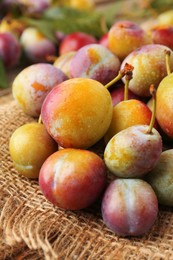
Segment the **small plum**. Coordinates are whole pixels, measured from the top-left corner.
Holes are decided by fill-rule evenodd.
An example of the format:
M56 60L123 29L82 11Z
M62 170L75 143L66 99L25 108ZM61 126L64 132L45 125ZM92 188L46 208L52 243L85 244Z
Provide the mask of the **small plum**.
M92 10L95 6L95 1L93 0L70 0L70 6L73 8L81 10Z
M44 125L39 123L33 122L34 123L29 123L21 126L14 131L10 139L9 145L9 149L11 157L15 167L19 174L23 175L26 177L33 179L38 178L39 172L41 167L43 163L47 158L49 156L56 151L57 151L58 147L55 141L51 138L46 129Z
M24 23L23 23L18 19L13 18L7 15L8 16L4 16L0 23L0 30L1 34L3 31L3 33L5 32L9 32L13 34L19 39L19 38L21 35L25 27Z
M167 10L159 14L157 18L158 20L159 25L173 25L173 10L171 9L169 10Z
M126 65L130 67L129 68L128 74L126 74L126 82L124 88L124 100L115 105L113 109L113 114L111 123L104 137L104 139L106 143L116 134L122 130L134 125L138 125L142 124L145 125L149 125L152 117L152 113L148 106L143 102L137 99L128 99L129 90L128 89L129 83L132 78L133 70L134 68L130 66L132 65ZM156 121L155 123L154 127L157 127Z
M48 131L53 138L57 141L59 145L65 148L88 148L93 145L97 142L103 137L107 130L110 124L112 117L112 111L113 109L111 97L109 91L102 84L97 81L92 79L78 78L73 78L65 81L53 88L44 100L41 111L41 117Z
M21 45L25 54L29 61L36 63L42 62L46 62L47 60L47 56L51 56L56 55L56 47L54 43L50 40L47 38L40 32L35 28L31 27L26 27L28 28L25 28L21 35L20 40Z
M115 88L110 89L110 92L112 99L113 106L117 105L120 102L124 100L124 84L122 83L118 84L120 85L116 84L118 85L113 87ZM139 97L132 92L133 91L128 90L128 99L140 99L140 97Z
M29 15L34 15L38 14L37 15L42 13L51 6L52 2L52 0L36 0L38 1L32 0L28 0L22 1L24 0L18 0L19 4L22 4L23 6L26 10Z
M70 68L71 77L74 78L79 77L84 78L88 78L96 80L103 84L106 84L112 80L118 73L120 66L120 62L117 56L115 55L109 50L105 47L100 44L89 44L79 49L74 56L71 61L71 70Z
M119 132L111 138L106 147L104 153L104 158L106 165L111 172L117 176L125 178L140 177L146 174L154 168L158 161L162 150L162 139L158 131L154 127L151 134L147 133L148 129L148 125L136 125L127 128Z
M5 8L6 6L7 10L11 10L13 6L14 5L18 7L25 13L30 16L37 16L44 12L47 8L51 6L52 2L52 0L36 0L38 1L32 0L3 0L4 6Z
M108 169L114 174L119 177L126 178L140 177L146 174L154 168L158 161L162 151L162 138L158 131L153 127L155 119L156 103L156 92L153 84L150 89L154 100L153 105L153 111L151 120L149 125L134 125L122 130L116 134L110 139L105 148L104 153L104 157L105 163Z
M158 21L156 17L152 17L146 20L141 22L140 24L141 28L149 34L150 34L150 32L154 27L158 26Z
M61 71L62 71L66 74L69 79L70 77L70 65L71 61L74 56L76 52L74 51L70 51L72 52L69 52L59 56L59 57L56 58L53 64L55 67L61 69Z
M140 236L145 234L151 229L155 222L157 218L158 214L158 201L155 192L149 184L143 180L137 179L116 179L110 183L104 194L102 202L102 216L105 223L113 232L120 236Z
M12 33L8 32L1 32L0 35L0 59L2 59L6 68L10 68L15 66L18 64L21 52L21 50L19 42L15 36Z
M172 121L173 115L173 104L172 100L173 90L172 86L173 82L173 73L172 73L168 75L160 82L160 83L157 90L157 98L156 117L158 122L160 126L166 135L173 139L173 119Z
M40 114L43 101L46 96L55 85L67 79L67 76L59 69L54 67L53 65L44 63L37 63L39 64L34 64L27 67L20 72L15 78L12 85L12 91L14 98L20 106L24 111L26 113L34 117L38 117Z
M148 173L145 177L145 179L152 187L155 192L158 199L158 202L163 205L169 206L173 207L173 149L168 149L170 150L163 151L157 164L152 171Z
M99 44L100 44L106 47L107 48L109 48L108 39L108 32L104 34L99 40Z
M168 26L159 26L155 27L150 31L151 37L153 41L153 43L157 44L161 44L166 46L170 48L171 49L173 49L173 24L172 26L168 25L170 26L166 25Z
M130 53L124 60L121 65L122 69L126 63L131 64L134 68L133 73L133 77L129 84L129 89L134 93L142 97L149 97L150 93L149 89L151 84L154 84L156 88L157 88L162 79L167 75L167 71L165 59L165 51L170 51L170 67L172 71L173 69L173 53L170 48L166 46L158 44L149 44L151 45L146 45L139 48ZM124 77L122 80L125 81Z
M126 100L122 101L115 106L114 105L112 120L108 130L104 138L106 143L116 134L122 130L123 130L131 126L143 124L144 125L149 125L151 120L152 114L152 113L148 106L143 102L139 100L135 99L128 99L130 100ZM155 122L155 126L157 129L157 125Z
M102 194L106 186L107 175L106 172L106 168L102 159L96 154L90 151L77 149L68 148L60 150L49 156L42 166L40 171L39 178L39 184L40 188L47 199L52 203L62 208L70 210L77 210L85 208L89 206L95 202Z
M82 47L89 44L97 43L97 39L93 36L89 34L82 32L74 32L65 36L60 43L59 48L59 55L61 55L72 51L76 51L78 50Z
M108 46L111 51L116 55L118 56L121 61L130 53L134 50L144 45L153 43L152 42L152 41L148 34L136 23L130 21L126 21L122 20L124 21L119 21L114 23L109 30L108 35Z

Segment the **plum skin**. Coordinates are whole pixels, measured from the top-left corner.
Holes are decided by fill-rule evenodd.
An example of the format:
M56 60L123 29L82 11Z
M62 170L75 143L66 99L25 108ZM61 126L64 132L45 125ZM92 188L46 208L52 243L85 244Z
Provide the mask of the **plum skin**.
M102 202L102 216L105 223L113 232L120 236L139 236L143 235L148 232L153 225L157 218L158 212L158 203L156 195L154 191L150 185L146 182L142 180L138 179L116 179L110 183L104 194Z
M172 73L170 74L164 78L163 78L158 87L156 95L157 102L156 111L156 117L159 124L161 128L166 135L172 139L173 139L173 121L172 123L173 109L172 98L173 92L172 85L173 79L173 75Z
M107 178L106 169L105 165L102 159L96 154L90 151L86 150L67 148L68 149L63 149L56 152L49 157L47 159L42 166L40 171L39 178L39 185L44 195L51 203L64 209L77 210L85 208L89 206L93 203L100 197L104 190L106 186L106 182Z
M172 71L173 67L173 53L169 47L159 44L148 44L150 45L145 45L137 49L132 52L125 58L121 64L121 69L124 68L125 63L131 64L134 68L133 73L133 77L130 81L129 84L129 88L132 92L141 97L150 97L150 94L149 89L151 84L154 84L156 88L157 88L162 79L167 75L166 65L165 58L165 50L166 50L170 51L171 55L170 56L170 68ZM121 80L125 81L125 77Z
M47 62L47 57L50 56L55 56L56 54L56 46L52 41L47 38L35 28L31 27L28 27L23 30L23 31L20 38L20 42L24 52L29 61L33 62L31 63Z
M154 43L159 44L165 45L166 46L170 48L171 49L173 49L173 26L158 26L151 29L150 33Z
M109 30L108 35L108 46L111 51L118 56L121 61L130 53L134 50L144 45L152 43L151 39L145 31L136 23L129 21L124 21L119 21L113 24Z
M170 150L163 151L157 164L154 169L145 176L145 181L146 181L151 185L157 196L159 203L166 206L173 206L173 149L168 149Z
M51 138L46 129L44 125L34 122L33 123L29 123L21 126L15 130L11 136L9 144L9 149L11 157L15 167L19 174L20 174L32 179L38 178L39 171L43 163L47 158L49 156L56 151L57 151L58 147L55 141Z
M81 32L74 32L65 36L60 43L59 48L59 54L60 56L64 54L72 51L76 51L82 47L89 44L96 43L97 43L97 39L93 36L89 34Z
M48 94L43 103L41 111L41 117L50 135L55 139L58 144L64 148L78 148L85 149L90 147L100 140L106 132L111 122L113 109L111 97L109 91L100 83L96 81L91 79L76 78L74 79L70 79L65 81L53 88L51 92Z
M63 54L56 58L56 59L53 64L54 66L64 72L67 77L70 78L70 64L72 59L76 52L74 51L73 51Z
M113 114L111 123L107 132L104 138L106 143L116 134L122 130L123 130L133 125L137 125L141 124L148 125L150 124L152 114L150 110L147 105L143 102L139 100L135 99L131 99L129 100L123 101L118 103L113 109ZM155 123L154 127L157 127L156 121Z
M100 44L89 44L79 49L74 56L71 61L70 68L70 72L71 78L75 78L77 77L84 78L88 78L96 80L105 85L106 84L113 79L117 75L120 68L120 63L119 58L115 55L107 48Z
M17 39L12 33L8 32L1 32L0 35L0 59L1 57L3 61L6 68L10 68L16 66L19 61L20 56L21 52L21 48L19 43Z
M119 86L117 83L117 87L115 84L115 87L111 89L110 88L110 92L112 99L113 106L114 106L121 102L122 101L124 101L124 93L125 87L124 89L124 84L120 84ZM140 97L139 97L129 90L128 91L128 100L131 99L135 99L140 100Z
M22 108L25 113L30 115L34 117L38 117L40 115L41 109L42 104L45 98L52 88L57 84L67 79L67 76L59 69L50 64L42 63L38 63L29 66L23 69L15 78L12 85L12 91L14 99L17 101L18 105Z
M123 178L128 178L139 177L143 176L153 169L157 163L160 157L162 150L162 140L161 136L158 131L154 128L152 129L152 133L148 135L147 131L149 126L147 125L135 125L137 126L132 126L125 129L121 131L112 137L106 146L104 153L104 160L109 170L116 176Z

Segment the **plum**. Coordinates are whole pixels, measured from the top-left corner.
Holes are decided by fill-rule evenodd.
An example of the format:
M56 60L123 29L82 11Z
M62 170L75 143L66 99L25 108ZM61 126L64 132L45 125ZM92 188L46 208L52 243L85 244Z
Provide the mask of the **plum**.
M59 47L59 55L65 54L65 53L73 51L77 51L78 50L82 47L89 44L97 43L97 39L93 36L89 34L82 32L74 32L65 36L61 41Z
M134 68L133 73L133 77L129 84L129 89L134 93L142 97L149 97L150 93L149 89L151 84L154 84L156 88L157 88L162 79L167 75L167 71L165 59L165 53L166 51L170 51L170 69L173 70L173 53L170 48L164 45L158 44L151 44L140 47L136 50L132 51L123 61L121 65L122 69L126 63L127 63L131 64ZM126 79L122 78L123 82Z
M144 45L152 43L152 41L148 34L136 23L130 21L126 21L122 20L114 23L109 30L108 35L108 46L111 51L118 56L121 61L130 53L134 50Z
M71 0L70 2L70 6L73 8L81 10L92 10L95 6L95 1L93 0Z
M103 84L105 84L109 82L118 74L120 66L120 62L117 56L115 55L109 50L105 47L100 44L89 44L79 49L74 56L71 61L70 70L70 74L72 78L80 77L83 78L90 78L98 81Z
M43 163L47 158L49 156L56 151L57 151L58 147L55 141L51 138L43 124L32 122L21 126L14 131L10 138L9 147L10 154L15 167L19 174L23 175L26 177L33 179L38 178L39 172L41 167Z
M117 105L120 102L124 100L124 85L125 84L121 83L114 86L114 87L110 89L110 92L112 99L113 106ZM128 90L128 99L139 99L142 98L138 96L133 93L132 91Z
M168 149L170 150L163 151L157 164L152 171L148 173L145 177L145 179L152 187L155 192L158 199L158 202L163 205L169 206L173 206L173 149Z
M54 87L44 100L41 111L41 118L51 136L57 141L59 145L65 148L89 148L100 140L106 132L110 124L112 117L112 111L113 109L111 97L109 91L102 84L95 80L83 78L76 78L72 79L69 79Z
M173 10L171 9L169 10L167 10L159 14L157 18L158 20L159 25L164 25L162 26L167 25L173 25Z
M19 39L25 27L24 23L23 23L18 19L13 18L7 15L8 16L4 16L0 23L0 32L9 32L13 34Z
M161 128L166 135L172 139L173 139L173 123L172 119L173 115L173 105L172 100L173 90L172 86L173 82L173 73L171 73L162 80L159 85L157 91L157 98L156 117L158 122Z
M37 16L47 9L47 8L51 6L52 0L36 0L38 1L32 0L3 0L4 6L5 7L10 11L13 6L14 5L20 8L22 11L27 13L27 15L32 16Z
M52 2L52 0L36 0L38 1L32 0L28 0L22 1L24 0L18 0L20 5L21 4L24 5L25 9L27 9L27 12L31 15L36 14L40 14L42 13L51 6Z
M61 55L55 59L53 65L57 68L61 69L67 76L69 79L70 77L70 65L71 61L74 56L76 52L75 51L71 51L71 52L66 53L62 55Z
M156 165L160 157L162 150L162 140L161 136L157 130L153 128L152 133L148 133L149 126L145 125L135 125L122 130L113 136L107 144L104 153L104 158L106 165L110 171L114 174L119 177L126 178L139 177L143 176L153 169Z
M173 26L167 25L168 26L164 25L166 26L157 26L151 29L150 31L151 37L153 41L153 43L157 44L161 44L166 46L170 48L171 49L173 49Z
M0 35L0 60L1 58L6 68L10 68L15 66L18 64L21 52L21 48L18 40L17 39L12 33L8 32L1 32Z
M143 102L139 100L135 99L132 99L128 100L122 101L115 106L114 105L112 120L108 130L104 138L106 143L116 134L122 130L134 125L141 125L139 124L149 125L151 120L152 114L152 113L148 106ZM155 122L155 128L157 128L157 122Z
M154 27L158 26L158 21L156 17L152 17L146 20L141 22L140 24L141 28L149 34L150 34L150 32Z
M56 48L55 43L50 40L43 35L38 29L32 27L28 27L23 30L23 31L20 38L20 42L24 52L29 61L33 62L31 63L35 63L46 62L47 60L47 56L51 56L56 55Z
M110 183L104 194L102 202L102 216L105 223L113 232L120 236L139 236L143 235L149 231L154 224L157 218L158 212L158 201L155 192L149 184L143 180L137 179L116 179Z
M99 40L99 44L100 44L106 47L107 48L109 48L108 41L108 32L103 35L102 36Z
M44 63L37 63L39 64L34 64L27 67L20 72L15 78L12 85L12 91L14 98L20 106L24 111L26 113L34 117L38 117L40 115L42 103L46 96L55 85L67 79L67 76L59 69L54 67L53 65Z
M115 105L113 109L113 114L111 123L107 132L104 137L106 143L116 134L122 130L134 125L148 125L153 124L152 121L153 119L155 122L154 127L157 127L157 123L155 119L156 103L155 101L153 109L154 111L153 116L151 111L147 105L143 102L137 99L128 99L128 94L129 90L128 89L129 83L132 78L132 70L128 70L126 74L126 80L124 88L124 100ZM155 89L153 85L151 85L151 90L153 95L156 93Z
M90 151L86 150L69 148L60 150L49 156L42 166L40 171L39 178L39 184L40 188L47 199L52 203L60 207L65 209L76 210L82 209L87 207L94 203L102 194L106 186L107 175L106 172L106 168L102 159L96 154Z

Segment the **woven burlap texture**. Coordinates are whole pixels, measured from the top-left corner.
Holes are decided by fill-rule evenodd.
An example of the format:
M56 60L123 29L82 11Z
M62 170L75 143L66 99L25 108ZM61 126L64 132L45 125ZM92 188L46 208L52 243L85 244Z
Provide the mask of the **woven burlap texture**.
M45 259L49 260L60 259L94 260L105 259L115 260L126 259L148 259L160 259L173 259L173 216L171 208L160 208L158 219L148 234L142 237L128 238L123 238L119 237L108 229L102 221L99 202L87 209L75 212L71 211L65 211L54 206L45 199L39 188L37 180L29 180L26 178L18 175L13 166L9 153L9 139L14 130L25 123L33 121L33 119L23 113L13 100L0 106L0 156L1 160L0 165L0 259L21 259Z

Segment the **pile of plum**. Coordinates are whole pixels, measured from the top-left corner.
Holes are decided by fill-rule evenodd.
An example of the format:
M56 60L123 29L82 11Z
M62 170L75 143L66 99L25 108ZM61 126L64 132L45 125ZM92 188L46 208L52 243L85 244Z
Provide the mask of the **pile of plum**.
M145 234L153 226L158 215L159 205L173 206L173 149L163 149L165 143L171 144L173 137L173 51L173 23L173 12L168 12L159 16L157 20L145 22L139 25L131 21L116 21L101 39L97 39L91 35L81 32L77 32L67 35L61 35L61 41L56 45L44 36L35 28L22 28L17 37L6 32L0 32L0 55L7 67L18 63L20 47L31 63L16 76L12 85L12 93L17 103L25 113L33 117L33 122L24 125L15 130L10 139L9 149L14 165L18 173L32 179L38 178L40 188L46 198L53 204L66 210L78 210L88 207L101 198L101 210L104 222L115 233L122 236L135 236ZM103 157L94 152L92 147L101 141L103 148ZM108 181L107 172L112 175L112 180ZM60 40L60 32L56 35Z

